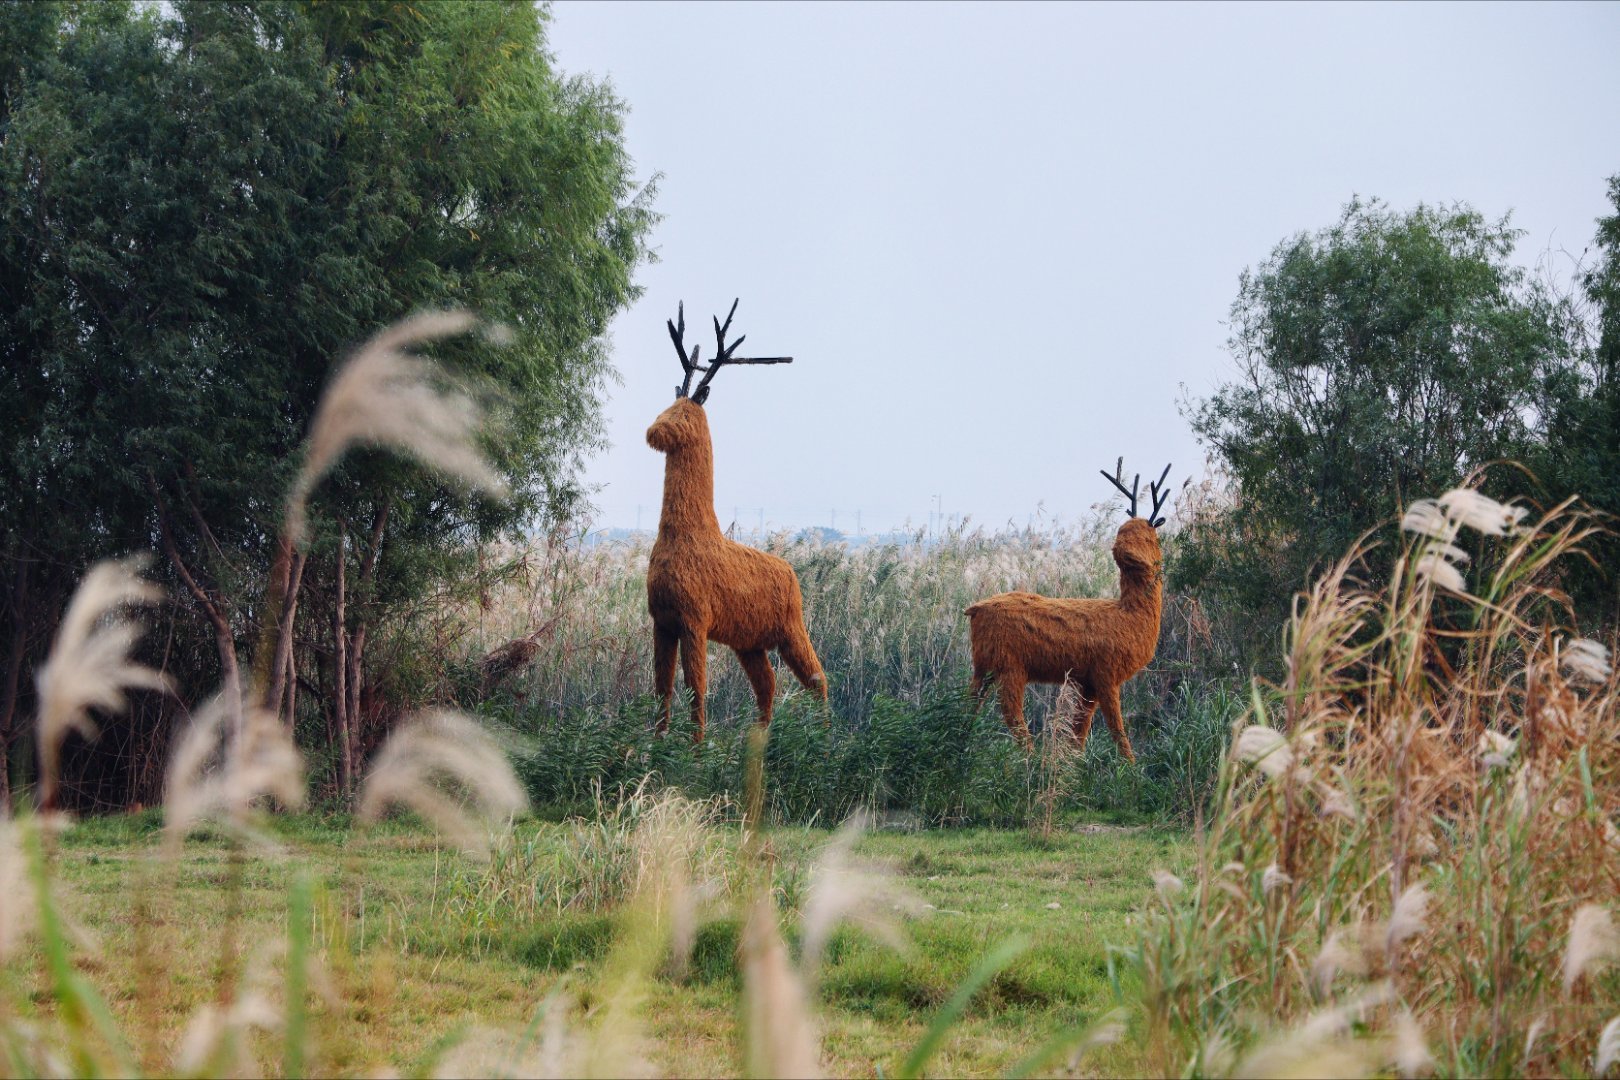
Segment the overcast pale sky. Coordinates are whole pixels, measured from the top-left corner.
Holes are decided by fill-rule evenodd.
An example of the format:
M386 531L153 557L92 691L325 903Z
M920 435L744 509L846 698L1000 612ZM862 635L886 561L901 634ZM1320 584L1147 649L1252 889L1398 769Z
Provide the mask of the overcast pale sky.
M670 402L681 371L662 324L686 300L689 339L713 349L708 317L741 296L735 329L748 335L745 353L794 355L793 366L722 371L708 400L721 524L828 525L871 532L926 521L935 505L993 527L1044 512L1070 521L1109 493L1096 471L1123 453L1128 471L1199 474L1204 458L1177 406L1232 376L1224 323L1240 274L1292 233L1329 226L1351 195L1380 196L1396 207L1463 199L1491 217L1512 210L1527 265L1550 247L1581 251L1606 207L1605 178L1620 171L1620 4L1216 5L555 3L551 45L563 70L606 76L630 107L626 138L642 179L659 172L657 262L641 274L645 297L613 324L614 358L623 380L606 406L612 447L588 467L602 526L656 525L664 459L644 444L644 428Z

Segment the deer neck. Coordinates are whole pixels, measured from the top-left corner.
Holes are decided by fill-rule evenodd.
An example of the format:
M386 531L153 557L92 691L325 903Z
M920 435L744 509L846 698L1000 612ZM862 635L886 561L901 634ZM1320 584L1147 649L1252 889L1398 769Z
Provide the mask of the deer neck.
M1156 631L1160 616L1162 601L1162 575L1156 570L1151 571L1134 568L1127 569L1122 566L1120 580L1120 607L1145 619L1150 619Z
M659 529L659 539L687 536L718 537L722 535L714 507L713 454L710 439L704 438L699 442L670 451L666 456L664 490Z

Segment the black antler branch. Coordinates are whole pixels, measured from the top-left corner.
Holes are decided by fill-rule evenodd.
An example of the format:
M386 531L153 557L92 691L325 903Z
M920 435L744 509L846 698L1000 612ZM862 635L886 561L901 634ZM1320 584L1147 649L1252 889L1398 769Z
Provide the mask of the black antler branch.
M689 358L684 345L684 302L679 302L678 307L678 322L666 320L669 334L680 358L685 375L682 384L676 387L676 397L681 398L687 397L694 372L710 370L698 363L700 346L695 344L691 349Z
M1139 474L1134 477L1132 487L1128 489L1124 486L1122 479L1123 460L1121 456L1116 463L1116 473L1111 476L1104 470L1099 470L1101 475L1112 483L1118 490L1129 498L1130 502L1128 516L1137 517L1137 503L1140 478Z
M1148 516L1150 523L1155 529L1164 524L1165 518L1159 515L1159 511L1168 497L1169 493L1165 485L1171 465L1167 464L1158 481L1150 483L1150 489L1153 502L1152 509Z
M771 364L792 363L793 357L769 357L751 358L734 356L735 351L746 339L746 334L727 346L725 336L729 330L740 299L735 299L724 323L714 316L714 326L716 337L716 355L707 368L703 368L705 374L692 394L693 402L701 406L706 401L711 383L717 371L723 366L743 364ZM691 375L688 370L688 382ZM694 346L694 361L696 353Z

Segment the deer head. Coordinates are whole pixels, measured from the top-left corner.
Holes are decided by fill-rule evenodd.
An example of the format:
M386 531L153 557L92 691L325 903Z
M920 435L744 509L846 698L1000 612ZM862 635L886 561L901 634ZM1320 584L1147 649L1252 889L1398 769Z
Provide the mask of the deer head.
M719 369L726 365L792 363L792 357L737 357L733 354L746 338L746 334L728 345L725 340L739 301L735 299L723 325L717 317L713 319L716 338L715 356L706 367L699 362L700 345L693 344L689 356L684 344L684 302L678 306L678 321L667 321L668 330L685 373L684 380L676 389L677 399L689 399L695 404L701 406L706 402L712 380ZM702 371L703 376L694 391L691 387L693 375Z
M1161 554L1157 530L1166 521L1159 513L1169 494L1166 482L1171 466L1168 464L1158 481L1150 482L1152 505L1150 512L1144 517L1138 517L1138 501L1140 474L1135 475L1130 489L1123 484L1123 461L1121 457L1117 462L1115 474L1111 476L1105 471L1100 471L1103 476L1130 500L1128 511L1129 520L1119 529L1113 550L1114 558L1122 571L1131 570L1157 573L1161 560Z

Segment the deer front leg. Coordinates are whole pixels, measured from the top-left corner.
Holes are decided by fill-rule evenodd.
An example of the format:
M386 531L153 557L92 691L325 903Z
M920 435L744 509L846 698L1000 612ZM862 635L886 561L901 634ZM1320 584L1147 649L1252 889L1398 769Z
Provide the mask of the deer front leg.
M661 711L656 730L661 734L666 732L671 718L679 636L654 625L655 692L661 700Z
M691 715L694 727L693 736L694 743L701 743L703 739L706 713L705 705L706 691L706 651L707 639L706 632L687 631L680 636L680 656L685 682L692 695Z
M1026 676L1021 672L1000 671L995 675L1004 722L1014 735L1027 750L1033 747L1033 740L1023 717Z
M1120 699L1120 691L1118 686L1100 688L1099 701L1106 722L1120 750L1129 761L1134 763L1136 758L1125 729Z
M763 650L749 650L736 653L754 691L758 708L757 724L762 727L768 727L772 719L775 677L767 652Z
M1077 688L1075 703L1070 717L1071 734L1078 752L1083 752L1088 739L1098 701L1090 692L1090 688L1082 686Z

